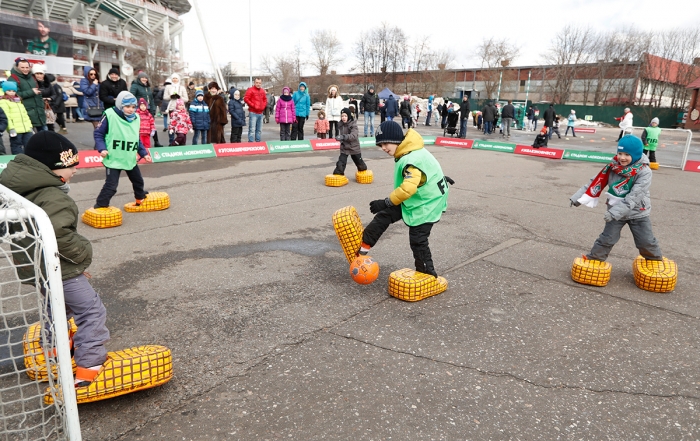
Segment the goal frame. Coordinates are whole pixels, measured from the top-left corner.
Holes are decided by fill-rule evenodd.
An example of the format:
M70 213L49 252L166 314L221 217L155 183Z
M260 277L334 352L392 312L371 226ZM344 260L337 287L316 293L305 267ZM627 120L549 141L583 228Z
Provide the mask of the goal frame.
M0 185L0 194L21 206L21 209L0 209L0 225L6 220L13 221L33 219L37 235L41 237L43 242L42 253L38 258L43 258L45 263L46 279L49 290L53 323L66 323L67 321L58 248L53 226L48 216L41 208L4 186ZM72 368L72 358L70 352L68 330L66 326L54 326L54 338L58 361L60 367L58 380L61 387L62 402L65 414L64 427L70 441L82 441L80 425Z

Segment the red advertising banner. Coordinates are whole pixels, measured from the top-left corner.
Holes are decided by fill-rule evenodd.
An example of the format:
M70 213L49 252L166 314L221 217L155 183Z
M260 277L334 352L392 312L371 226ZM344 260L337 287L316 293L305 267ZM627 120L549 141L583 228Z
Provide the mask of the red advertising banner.
M530 146L516 145L514 153L516 154L527 155L552 159L562 159L565 150L560 149L544 148L534 148Z
M444 146L463 148L471 149L474 141L470 139L453 138L443 137L436 137L435 145Z
M700 161L687 160L684 169L684 171L698 172L700 173Z
M340 149L340 142L333 139L313 139L310 140L313 150L323 150Z
M102 158L97 150L82 150L78 152L80 162L77 168L81 168L102 167Z
M98 167L102 166L102 158L97 150L82 150L78 152L80 160L79 165L75 168L91 168ZM145 159L140 158L137 164L143 164L147 163ZM150 154L150 149L147 149L149 152Z
M267 154L269 153L267 146L264 142L255 142L249 143L221 144L214 144L217 157L232 156Z
M596 129L594 128L590 128L576 127L575 130L576 132L581 133L589 133L594 134L596 133Z

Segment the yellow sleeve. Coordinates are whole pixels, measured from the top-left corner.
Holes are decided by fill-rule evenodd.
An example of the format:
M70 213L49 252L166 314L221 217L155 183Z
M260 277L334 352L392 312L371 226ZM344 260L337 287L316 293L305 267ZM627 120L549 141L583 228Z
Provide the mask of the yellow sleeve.
M389 198L394 205L398 205L415 194L424 174L418 169L410 165L405 168L403 173L404 179L400 186L395 189L389 196Z

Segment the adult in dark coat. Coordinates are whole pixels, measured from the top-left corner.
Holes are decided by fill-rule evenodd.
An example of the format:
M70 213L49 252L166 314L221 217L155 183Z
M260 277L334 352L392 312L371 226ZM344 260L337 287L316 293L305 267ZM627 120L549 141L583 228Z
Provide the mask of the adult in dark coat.
M230 141L232 143L240 143L241 141L243 127L246 126L246 118L244 109L240 99L240 91L235 88L231 88L229 95L228 110L231 115L231 127L232 125Z
M108 71L108 78L100 84L99 95L99 99L103 104L105 109L107 109L115 106L115 101L119 93L123 91L128 91L126 82L119 77L119 69L113 68Z
M20 57L15 60L15 64L11 71L10 78L7 80L16 82L18 86L17 94L21 99L33 126L38 131L47 130L43 98L36 81L31 73L32 68L29 63L25 58Z
M548 136L550 140L552 136L552 129L556 115L555 109L553 104L550 104L548 108L544 113L544 126L548 128Z
M208 87L209 93L205 94L204 100L209 107L210 123L210 127L207 138L210 143L215 144L225 143L224 126L228 123L227 110L227 106L224 98L220 96L220 86L215 82L209 82Z
M406 95L401 102L399 108L399 112L402 118L402 127L405 128L407 123L409 128L413 127L412 126L411 109L410 98Z
M439 111L440 112L441 120L441 128L443 129L445 128L447 124L447 120L449 105L450 104L448 99L444 97L444 101Z
M385 105L386 103L386 116L387 120L391 121L399 114L398 104L394 96L390 95L387 99Z
M148 76L145 72L140 72L135 80L131 84L130 92L136 97L137 101L142 98L148 103L148 109L150 114L155 118L156 114L156 105L154 95ZM154 142L154 147L163 147L159 142L157 130L155 131L153 136Z
M460 104L460 131L459 138L466 138L467 128L467 122L469 118L470 114L470 105L469 100L466 94L463 96L463 100Z
M56 123L60 128L60 133L68 133L65 124L65 114L66 110L65 101L63 97L63 89L57 82L56 77L52 74L46 74L45 77L50 84L52 91L52 93L50 105L56 116Z
M379 99L374 89L374 85L369 85L367 91L363 96L360 103L360 110L364 115L364 137L374 136L374 117L378 110L379 106Z
M482 118L484 123L484 134L490 134L493 129L493 125L495 118L495 112L496 110L490 101L481 110L482 114Z

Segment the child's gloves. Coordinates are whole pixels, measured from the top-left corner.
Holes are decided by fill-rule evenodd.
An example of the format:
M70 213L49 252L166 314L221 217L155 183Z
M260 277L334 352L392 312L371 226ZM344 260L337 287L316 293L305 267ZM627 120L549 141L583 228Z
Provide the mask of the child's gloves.
M370 202L370 211L373 215L381 211L394 205L389 198L384 198L386 199L373 200L375 201Z
M10 137L16 137L17 135L17 133L15 129L10 129L10 132L9 130Z
M346 136L348 135L337 135L335 139L340 142L341 142L346 139Z
M571 200L570 198L570 207L577 207L581 205L581 203L577 201Z
M614 220L614 218L610 212L611 211L606 211L604 215L604 218L605 222L610 222Z
M167 132L171 135L174 134L174 130L170 130Z

